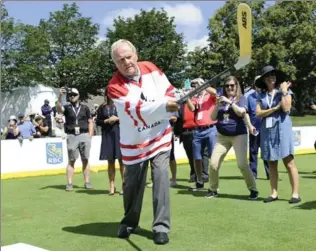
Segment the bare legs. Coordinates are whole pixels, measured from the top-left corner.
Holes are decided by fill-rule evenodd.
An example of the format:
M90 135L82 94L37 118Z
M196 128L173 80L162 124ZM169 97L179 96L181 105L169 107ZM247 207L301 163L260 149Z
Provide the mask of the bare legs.
M295 164L294 158L291 154L283 159L284 166L286 167L289 177L290 182L292 189L292 198L294 198L298 199L299 197L298 186L299 188L299 178L298 171ZM270 197L274 199L278 198L278 161L269 161L268 164L269 164L270 172L270 179L271 193ZM265 202L271 202L266 200Z
M109 190L109 194L112 195L115 193L115 172L116 174L115 165L115 160L109 160L108 163L108 173L110 189ZM122 186L123 186L124 180L124 163L123 165L122 160L119 160L120 170L122 181ZM123 191L123 189L122 187L122 191ZM122 192L120 193L122 194Z

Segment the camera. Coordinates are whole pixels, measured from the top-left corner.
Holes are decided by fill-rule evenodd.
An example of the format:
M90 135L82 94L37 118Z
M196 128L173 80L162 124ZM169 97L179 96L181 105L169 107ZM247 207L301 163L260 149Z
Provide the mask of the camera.
M69 95L71 92L72 88L66 87L63 88L66 90L66 101L69 102L70 101L69 96Z

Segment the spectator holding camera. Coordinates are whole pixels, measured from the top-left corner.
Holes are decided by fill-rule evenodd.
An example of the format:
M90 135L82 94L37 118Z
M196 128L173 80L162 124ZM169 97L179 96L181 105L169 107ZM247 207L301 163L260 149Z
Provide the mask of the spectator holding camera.
M17 139L19 135L19 129L17 125L17 120L16 116L12 115L9 119L8 121L9 123L7 127L5 127L3 132L2 137L4 139Z
M36 115L33 123L35 126L36 133L34 137L34 138L38 138L49 137L49 129L48 125L44 122L44 118L40 115Z
M85 181L84 185L86 189L92 189L92 186L90 182L90 169L88 161L90 153L91 143L91 138L93 134L93 123L90 112L89 108L85 105L81 104L79 92L76 88L61 88L57 104L57 109L58 113L63 113L65 117L65 132L67 135L67 139L68 157L69 161L67 167L67 180L66 191L73 191L73 186L72 182L74 173L74 167L76 159L79 157L79 152L81 157L83 168L84 181ZM66 105L62 106L62 97L67 93L67 99L70 103Z

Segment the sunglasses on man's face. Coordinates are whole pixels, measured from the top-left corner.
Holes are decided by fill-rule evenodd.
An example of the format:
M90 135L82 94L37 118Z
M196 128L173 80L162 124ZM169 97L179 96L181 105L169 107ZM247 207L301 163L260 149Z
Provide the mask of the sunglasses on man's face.
M69 97L75 97L79 94L72 93L71 94L70 92Z
M231 88L229 87L234 88L235 86L235 84L227 84L226 83L225 88Z

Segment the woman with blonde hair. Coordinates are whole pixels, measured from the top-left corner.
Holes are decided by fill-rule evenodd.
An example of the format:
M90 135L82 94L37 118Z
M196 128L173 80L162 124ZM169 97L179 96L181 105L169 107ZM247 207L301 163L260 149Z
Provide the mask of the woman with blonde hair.
M217 98L216 107L211 115L212 120L217 120L217 142L214 148L210 161L210 187L206 196L206 198L218 197L219 175L219 169L223 161L229 150L233 147L235 152L238 166L245 180L247 187L250 192L249 199L254 200L258 199L258 193L256 183L248 162L247 156L248 148L248 131L244 119L247 109L247 100L242 94L240 85L235 76L230 76L225 79L224 84L223 96Z
M262 71L261 77L256 81L255 85L263 91L258 95L256 109L256 115L263 119L260 130L261 141L260 145L261 151L261 158L268 161L270 174L271 195L264 200L265 204L271 202L278 200L278 161L282 159L284 165L287 169L292 189L292 196L288 203L299 203L301 200L298 192L299 180L298 170L297 169L294 160L294 144L292 130L292 122L289 115L292 104L292 96L293 92L289 89L291 82L285 82L285 75L282 71L276 70L271 66L265 66Z

